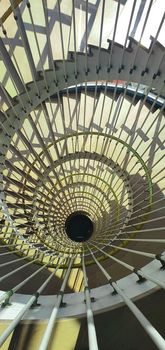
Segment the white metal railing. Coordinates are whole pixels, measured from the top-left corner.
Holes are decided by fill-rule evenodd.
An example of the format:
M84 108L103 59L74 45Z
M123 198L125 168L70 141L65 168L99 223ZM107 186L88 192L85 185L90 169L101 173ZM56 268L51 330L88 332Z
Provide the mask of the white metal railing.
M130 1L130 10L126 17L127 26L122 47L117 41L120 30L120 21L128 4L123 5L121 0L114 4L115 12L111 15L107 10L108 0L103 0L93 6L88 0L79 6L75 0L69 0L67 10L63 9L63 2L56 1L52 13L49 0L43 0L37 5L40 11L36 20L36 3L31 1L22 1L17 7L14 1L10 0L9 18L0 20L1 29L0 48L2 72L0 76L0 88L2 103L0 118L1 135L0 144L0 238L1 242L0 267L4 269L4 274L0 277L0 281L8 281L21 273L22 280L0 295L0 300L4 307L9 304L10 298L34 277L39 278L41 272L51 266L54 270L30 298L0 337L1 346L32 306L36 305L38 299L60 267L66 272L54 306L39 348L43 350L48 348L60 309L64 306L63 299L65 290L72 277L72 268L78 268L82 272L80 288L84 293L88 332L89 349L99 349L95 327L90 270L85 267L95 263L95 274L100 269L104 275L99 279L102 285L105 276L114 292L118 294L159 349L165 349L165 342L160 334L151 324L127 294L111 277L100 262L106 258L116 263L116 269L122 266L137 276L140 282L153 282L156 287L165 288L165 281L137 267L142 266L141 259L148 258L165 268L165 260L163 251L164 237L164 153L164 128L165 90L163 77L164 72L165 50L158 42L164 29L165 11L162 12L149 48L144 48L142 44L156 6L156 1L150 0L145 3L141 19L137 18L140 2L136 0ZM94 225L94 231L90 241L78 243L67 237L65 224L67 218L74 212L82 212L88 214ZM121 250L125 256L135 254L136 267L117 257ZM8 267L27 258L31 260L9 271ZM135 31L139 32L139 42L130 37L133 26ZM34 262L43 265L31 274L30 267ZM22 270L29 270L29 276L24 278ZM109 46L102 48L106 40L110 38ZM108 19L109 26L109 38L105 26ZM18 38L20 42L20 55L16 42ZM65 15L69 24L62 24ZM92 8L96 19L92 22ZM20 255L18 259L13 258L15 253ZM139 29L134 27L139 19ZM81 33L81 25L86 29ZM40 31L44 37L44 41L40 37ZM19 57L27 63L23 65ZM11 33L12 26L16 36ZM83 53L77 51L84 47Z

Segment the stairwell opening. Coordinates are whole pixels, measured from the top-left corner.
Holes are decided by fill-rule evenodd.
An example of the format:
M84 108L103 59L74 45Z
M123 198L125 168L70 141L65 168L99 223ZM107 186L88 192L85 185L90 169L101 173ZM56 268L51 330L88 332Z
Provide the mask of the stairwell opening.
M91 219L89 217L87 213L79 211L75 211L77 212L72 213L67 219L65 223L65 228L67 236L73 241L78 242L83 242L89 240L92 235L93 231L93 223Z

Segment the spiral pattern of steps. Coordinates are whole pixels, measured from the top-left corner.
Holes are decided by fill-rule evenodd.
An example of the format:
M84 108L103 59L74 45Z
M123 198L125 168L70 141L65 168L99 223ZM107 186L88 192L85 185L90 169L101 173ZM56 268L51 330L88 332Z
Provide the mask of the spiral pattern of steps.
M0 302L2 306L1 320L12 320L0 337L0 346L5 342L22 319L42 320L50 319L40 341L39 350L47 349L57 318L80 317L87 315L89 350L98 349L97 338L93 314L119 307L122 301L127 305L152 340L159 349L165 349L165 342L160 333L150 323L131 299L142 298L160 288L165 288L164 223L164 188L164 159L165 61L165 52L163 40L165 8L161 1L147 1L144 7L139 1L110 1L112 14L107 0L89 2L69 1L44 1L39 2L10 0L1 18L0 59L1 68L0 81L0 206L0 265L2 269ZM160 14L153 33L150 28L155 11ZM126 18L128 23L123 30L123 23ZM21 297L23 307L17 306ZM54 292L56 296L55 303L51 296ZM50 300L45 305L46 297ZM145 47L143 39L147 38ZM17 40L21 48L17 48ZM57 277L58 283L53 282Z

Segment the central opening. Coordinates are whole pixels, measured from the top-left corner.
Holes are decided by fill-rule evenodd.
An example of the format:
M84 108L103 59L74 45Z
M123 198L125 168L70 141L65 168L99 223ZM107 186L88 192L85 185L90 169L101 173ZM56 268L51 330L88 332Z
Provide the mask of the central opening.
M68 217L65 223L65 229L68 236L71 240L78 242L82 242L86 241L92 236L93 230L93 224L90 218L85 213L81 212L74 212Z

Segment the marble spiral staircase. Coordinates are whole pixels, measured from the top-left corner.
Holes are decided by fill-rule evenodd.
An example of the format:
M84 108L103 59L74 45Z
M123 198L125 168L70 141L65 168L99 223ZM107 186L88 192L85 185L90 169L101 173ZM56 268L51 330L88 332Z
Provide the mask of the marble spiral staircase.
M0 49L0 204L0 280L1 284L0 301L1 305L0 314L1 325L0 344L3 349L25 349L25 345L21 345L22 333L17 338L17 330L22 325L35 323L42 324L39 337L34 338L27 349L84 349L75 345L77 336L71 326L72 345L64 344L62 338L60 348L56 342L56 329L60 319L78 322L86 316L89 349L108 349L97 334L95 315L126 305L153 343L154 348L165 349L164 333L153 325L137 305L136 301L165 288L165 256L164 251L165 203L164 199L165 181L164 153L165 65L164 31L165 5L162 1L116 1L112 0L92 1L46 1L11 1L2 1Z

